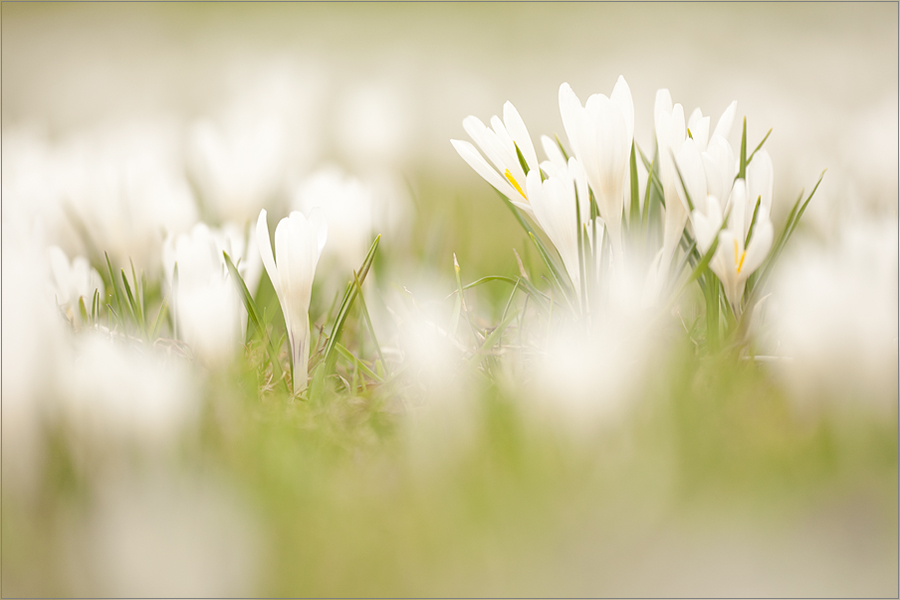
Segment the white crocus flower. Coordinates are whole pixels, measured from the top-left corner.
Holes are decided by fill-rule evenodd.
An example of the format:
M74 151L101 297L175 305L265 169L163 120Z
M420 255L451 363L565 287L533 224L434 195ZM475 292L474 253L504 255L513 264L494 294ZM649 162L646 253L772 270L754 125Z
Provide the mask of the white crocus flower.
M709 264L722 283L727 299L737 315L741 310L741 300L747 279L764 261L772 245L774 232L767 207L760 205L749 242L745 244L753 213L748 214L747 187L745 181L740 179L735 182L730 201L730 211L725 229L719 232L723 219L722 210L717 198L709 196L707 213L696 210L691 214L698 245L703 253L709 250L717 234L719 242L716 251Z
M319 209L312 209L308 218L298 211L294 211L280 221L275 230L275 255L273 252L268 227L266 210L262 208L257 223L257 239L262 260L274 288L282 309L291 349L293 369L293 387L295 393L302 391L307 387L309 347L309 319L308 314L312 287L317 263L327 240L327 226Z
M451 140L452 145L466 162L489 183L508 198L515 205L533 217L525 186L526 173L520 162L516 148L521 152L529 171L538 169L539 165L533 144L524 122L516 109L510 102L505 102L502 121L495 115L491 120L492 129L487 127L475 116L468 116L462 123L466 131L494 166L491 166L478 150L469 142L457 140Z
M544 162L542 166L548 177L542 181L539 169L531 170L526 179L527 190L537 223L548 236L560 255L571 280L576 290L580 289L581 280L578 247L578 226L590 224L589 215L588 185L584 171L574 156L560 166L551 162ZM578 206L581 212L576 218L576 189L578 196ZM591 242L586 238L582 243L586 245Z
M55 246L51 246L47 250L50 267L52 290L58 304L70 319L77 323L81 323L79 302L83 297L86 310L89 314L95 291L99 292L101 303L105 303L105 289L102 279L97 271L91 267L87 259L79 256L74 258L71 263L63 250Z
M627 176L634 129L634 110L630 88L620 75L610 97L600 94L590 95L584 107L567 82L561 85L559 91L560 112L567 137L575 155L583 166L596 199L600 214L608 228L614 254L621 255L621 225Z
M659 157L659 177L663 186L666 209L663 250L660 267L664 273L668 269L682 235L688 216L687 207L682 196L673 158L682 151L686 143L690 140L701 155L708 150L709 157L701 156L701 162L720 175L728 169L723 165L728 152L723 146L731 130L736 110L736 102L732 102L725 110L719 120L710 141L709 132L709 117L704 117L699 109L695 109L686 125L683 106L679 103L673 104L668 89L659 89L656 96L654 111L654 119ZM730 181L723 175L719 177L705 177L713 182L713 188L704 186L704 196L718 194L717 198L726 198L730 189ZM679 160L679 168L685 177L684 169Z
M684 208L689 208L688 199L689 195L693 208L703 213L707 213L708 197L726 198L730 196L736 173L736 165L733 152L729 144L723 137L715 135L706 150L701 150L701 144L690 138L686 139L676 157L676 162L681 175L676 185L677 194Z

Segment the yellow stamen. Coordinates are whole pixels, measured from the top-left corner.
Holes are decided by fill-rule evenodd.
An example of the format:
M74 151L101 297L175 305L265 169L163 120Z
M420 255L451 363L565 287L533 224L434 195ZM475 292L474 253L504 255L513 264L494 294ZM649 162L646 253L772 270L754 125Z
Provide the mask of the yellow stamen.
M744 260L746 256L746 250L740 253L737 239L733 239L734 247L735 259L734 259L738 275L740 274Z
M527 197L509 170L510 169L506 169L504 175L513 186L520 194L523 198L527 200Z

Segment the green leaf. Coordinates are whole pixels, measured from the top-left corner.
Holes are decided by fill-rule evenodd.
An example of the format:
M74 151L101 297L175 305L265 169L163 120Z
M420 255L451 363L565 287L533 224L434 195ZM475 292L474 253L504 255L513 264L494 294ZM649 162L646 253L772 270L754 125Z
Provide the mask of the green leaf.
M748 245L755 227L758 215L758 211L761 203L761 196L759 196L756 202L754 210L752 214L751 222L748 231L744 245L745 249Z
M380 345L378 341L365 299L362 288L362 284L354 271L354 278L357 288L357 296L359 300L362 313L372 340L376 347L377 352L382 365L388 376L390 376L390 369L385 359Z
M348 284L334 324L325 347L323 361L325 371L332 373L336 359L335 348L347 318L358 293L358 287L352 282ZM375 256L376 251L382 235L378 234L373 242L358 271L354 272L354 280L362 284L367 276ZM323 372L321 375L322 379L327 374Z
M578 253L578 257L580 285L580 290L579 302L582 313L586 313L586 302L587 298L586 289L586 275L584 255L584 241L586 234L582 230L582 226L580 216L580 202L577 187L573 181L573 186L575 194L576 218L576 222Z
M558 135L555 135L555 139L560 150L565 160L568 162L569 156L565 148L559 138Z
M694 206L689 192L684 182L682 174L673 153L672 158L672 163L678 176L680 182L686 198L688 204L689 212L693 212Z
M87 326L90 322L88 314L84 300L84 296L80 296L78 302L79 309L82 319L82 323Z
M489 351L499 342L503 333L517 315L519 311L514 311L508 314L504 320L487 336L475 354L470 361L476 366L480 365Z
M563 276L562 271L552 258L550 253L546 247L530 225L526 221L517 207L505 196L498 193L501 199L513 213L519 223L529 236L536 248L542 260L552 275L554 284L556 285L571 308L570 296L574 290L571 285L565 285L569 282L568 275Z
M630 176L631 196L630 215L629 224L634 228L634 224L640 222L640 200L637 168L636 159L636 144L633 142L631 150L630 161Z
M519 163L525 175L527 176L530 170L528 165L518 145L514 141L514 145Z
M801 202L804 193L802 191L792 208L782 231L773 245L768 258L758 272L760 276L753 280L752 289L748 300L752 303L771 275L772 270L796 228L806 208L816 192L824 177L825 170L820 175L813 189L805 201Z
M289 394L291 391L287 381L283 376L283 370L280 362L278 358L278 349L273 343L269 336L266 328L260 318L259 310L248 289L243 279L238 272L232 261L227 253L223 251L223 256L229 273L237 288L240 297L248 314L248 318L253 321L259 331L264 345L266 349L273 367L273 376L277 379L281 379ZM245 342L249 342L249 338Z
M106 262L111 285L113 289L113 293L118 311L114 311L117 320L124 326L124 322L121 321L121 317L119 315L124 314L122 303L123 292L116 277L107 252L103 252Z
M157 339L164 319L168 309L168 295L165 296L158 312L158 314L150 334L150 341Z
M740 153L739 171L736 179L746 179L747 153L747 120L744 116L743 122L743 126Z
M747 159L748 166L752 160L754 156L762 147L774 129L770 128L762 140L753 151Z
M642 150L638 149L642 160L649 173L649 182L652 183L663 206L664 206L665 198L664 190L658 174L653 168L653 163L647 159ZM649 190L649 183L648 188Z
M455 277L457 285L457 291L460 302L461 310L465 313L468 324L472 333L475 344L478 344L479 336L477 331L471 319L471 317L466 304L461 281L461 270L455 253L453 253L453 257ZM455 318L458 320L458 313ZM456 329L455 327L454 327L454 334Z
M380 383L385 379L373 371L360 359L340 343L339 342L336 346L337 351L347 360L361 371L371 378ZM385 364L382 360L382 364Z

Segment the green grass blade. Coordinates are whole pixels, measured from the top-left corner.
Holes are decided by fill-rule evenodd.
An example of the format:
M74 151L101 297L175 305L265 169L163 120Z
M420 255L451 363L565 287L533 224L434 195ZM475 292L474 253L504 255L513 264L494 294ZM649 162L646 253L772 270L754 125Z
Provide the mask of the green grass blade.
M335 347L356 297L357 293L357 286L350 283L347 288L330 335L325 347L323 362L326 371L332 371L336 360ZM354 278L358 279L360 284L364 283L365 279L374 260L375 254L382 235L378 234L373 242L359 270L354 273ZM326 376L323 371L321 377Z
M640 223L640 199L636 158L636 144L633 142L631 150L630 161L630 175L631 197L629 222L630 226L634 227L636 223Z
M480 365L493 346L497 344L505 330L518 314L518 311L514 311L508 314L504 320L488 335L475 354L470 360L475 366Z
M273 366L273 376L277 379L281 379L289 393L292 392L287 381L283 376L283 370L280 362L278 358L278 349L273 343L264 324L260 318L259 310L248 289L243 279L238 272L232 261L227 253L223 251L223 256L229 273L234 281L243 304L248 313L248 318L252 320L260 333L263 343L266 348ZM250 341L245 339L245 343Z
M357 368L371 378L380 383L384 382L384 378L380 376L372 370L360 359L340 343L336 344L337 352Z
M743 123L742 135L740 151L739 171L737 175L737 179L746 179L747 153L747 120L744 116Z
M153 341L157 338L161 329L162 323L168 310L168 295L164 297L154 324L150 334L150 340Z
M753 151L747 159L748 166L752 160L754 156L762 147L774 129L770 128L761 141Z
M516 152L517 157L524 174L527 176L530 170L528 165L518 145L514 141L514 145Z
M694 206L692 199L688 190L684 182L682 174L673 153L672 157L673 165L680 182L686 198L688 204L689 212L693 212Z
M380 345L378 341L365 299L362 288L362 284L354 271L354 278L357 288L357 292L362 314L363 314L369 333L375 346L380 360L387 375L390 376L390 369L385 359Z

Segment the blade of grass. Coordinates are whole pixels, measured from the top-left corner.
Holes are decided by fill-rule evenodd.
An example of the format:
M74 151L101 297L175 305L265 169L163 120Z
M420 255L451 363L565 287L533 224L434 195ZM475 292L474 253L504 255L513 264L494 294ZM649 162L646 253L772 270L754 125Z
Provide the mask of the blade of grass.
M754 156L762 147L774 129L770 128L761 141L753 151L747 159L748 166L752 160Z
M358 297L362 313L372 340L376 347L377 353L387 375L390 376L390 369L385 359L380 345L378 341L370 315L367 306L362 288L362 285L356 273L354 271L354 278L357 288Z
M252 320L260 333L263 344L266 348L273 367L273 377L282 380L288 392L292 391L287 380L283 375L283 370L278 355L278 350L271 340L267 330L260 318L258 307L250 294L246 285L227 253L223 251L226 266L238 290L239 295L248 313L248 318ZM249 339L245 339L245 343L249 343Z
M636 144L633 142L631 150L630 161L630 176L631 196L630 211L629 226L634 227L636 223L640 223L641 218L640 209L640 197L638 181L638 177L636 159Z

